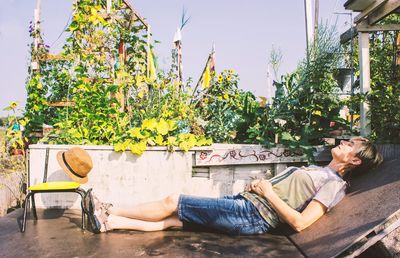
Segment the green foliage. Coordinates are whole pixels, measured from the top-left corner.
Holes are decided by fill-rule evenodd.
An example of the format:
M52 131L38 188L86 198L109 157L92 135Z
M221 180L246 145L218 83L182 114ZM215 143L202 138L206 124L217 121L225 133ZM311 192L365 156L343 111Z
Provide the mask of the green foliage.
M22 129L26 125L26 121L25 119L21 119L16 116L17 104L17 102L11 102L9 106L3 109L7 111L12 111L12 115L8 116L7 120L7 127L5 135L5 151L9 153L13 153L15 151L21 151L21 154L23 154L25 150L25 147L26 139L23 135Z
M238 82L238 75L231 70L226 70L220 73L209 88L204 92L203 96L199 102L199 106L200 120L202 121L203 127L207 136L212 137L213 141L218 142L225 142L229 143L236 142L242 142L248 137L246 132L248 124L255 119L253 110L256 104L254 95L249 92L239 90L237 86Z
M339 90L333 75L339 63L340 49L335 31L327 26L320 26L316 43L311 48L309 57L303 61L293 73L283 76L276 84L276 95L272 103L267 103L262 97L259 103L252 93L238 89L239 76L231 70L226 70L217 75L211 74L211 85L193 94L190 90L191 79L186 84L180 82L176 72L176 53L173 52L173 63L168 74L159 73L152 77L148 63L153 55L145 26L138 20L132 21L129 10L122 1L113 2L112 16L105 12L106 0L80 0L74 6L74 15L68 29L70 33L60 58L50 61L48 51L42 45L36 50L32 47L32 59L41 59L39 70L32 70L27 82L28 98L25 114L28 133L41 129L43 124L53 125L54 130L41 140L49 143L72 144L113 144L116 151L129 150L138 156L149 146L167 146L170 151L178 147L186 151L195 146L210 144L212 140L216 142L239 143L256 143L271 146L278 142L297 150L301 148L306 154L311 154L311 145L321 144L324 137L329 137L331 131L337 127L347 128L347 122L339 117L339 111L343 104L338 97ZM368 99L372 103L383 97L391 100L374 112L381 115L389 109L398 111L398 85L393 80L390 87L374 88ZM280 50L273 50L270 61L276 74L281 60ZM393 72L390 77L384 72L392 66L378 68L375 73L383 78L376 81L391 80L397 75ZM62 108L55 108L48 104L58 101L69 101L70 105ZM376 56L377 62L388 62L389 51L380 50L387 56ZM396 114L392 113L395 120L385 121L385 130L391 126L396 126ZM354 97L346 102L357 101ZM356 96L360 99L366 96Z
M253 142L271 145L275 142L277 135L280 142L293 149L300 148L308 154L311 154L311 145L322 144L322 137L329 137L329 133L332 129L333 124L346 127L346 122L338 116L341 104L336 93L338 92L337 84L333 78L332 75L337 66L340 48L335 39L335 31L325 26L321 26L319 31L317 41L313 47L312 45L310 58L303 61L295 72L282 77L280 82L275 82L276 90L276 94L273 103L258 111L257 122L249 127L249 140Z
M6 122L7 118L3 117L0 117L0 127L5 126L6 126Z
M378 32L371 32L369 40L370 48L370 68L371 88L370 92L362 94L358 93L352 98L348 102L353 104L356 114L359 114L360 109L360 105L364 100L369 104L370 108L368 115L370 120L371 132L371 138L379 142L390 143L400 143L400 75L400 66L396 64L396 53L398 57L398 46L396 50L396 41L398 41L399 31L380 31ZM400 14L392 14L380 22L380 24L396 24L400 23ZM355 75L359 76L360 72L358 69L358 43L355 42L356 49L352 58L356 69ZM358 90L360 85L358 84L356 89Z
M370 55L371 61L371 90L368 95L367 100L370 105L370 112L372 135L375 139L381 142L400 143L400 66L396 64L396 53L399 54L399 48L396 49L396 42L400 36L398 31L386 31L384 32L375 32L371 34L370 45L371 51ZM393 24L400 24L400 14L395 14L386 18L382 23Z
M27 86L29 90L27 109L25 115L29 120L29 132L42 128L43 124L53 125L54 130L43 138L43 142L63 144L113 144L117 151L128 149L133 153L139 155L149 146L166 146L170 149L177 147L187 150L195 145L212 143L201 135L194 135L190 133L192 121L194 121L194 109L190 102L190 94L182 89L182 84L173 78L159 74L157 78L152 77L148 67L149 57L148 35L143 24L138 20L132 21L130 10L122 1L113 3L112 16L105 12L106 0L82 0L74 4L74 13L71 24L66 28L71 34L66 40L61 57L50 61L48 53L40 48L37 52L43 52L39 70L35 70L30 77ZM68 107L59 108L51 107L50 102L68 101ZM32 52L32 58L36 58L38 54ZM150 122L156 128L148 128Z

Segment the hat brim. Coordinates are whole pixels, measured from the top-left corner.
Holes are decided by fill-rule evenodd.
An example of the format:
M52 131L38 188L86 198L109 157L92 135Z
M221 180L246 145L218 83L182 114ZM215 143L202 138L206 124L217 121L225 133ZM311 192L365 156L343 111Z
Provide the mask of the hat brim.
M88 178L87 176L83 177L79 177L75 175L69 170L64 161L62 155L65 151L60 151L57 153L57 157L56 157L59 164L63 170L73 181L83 184L88 182Z

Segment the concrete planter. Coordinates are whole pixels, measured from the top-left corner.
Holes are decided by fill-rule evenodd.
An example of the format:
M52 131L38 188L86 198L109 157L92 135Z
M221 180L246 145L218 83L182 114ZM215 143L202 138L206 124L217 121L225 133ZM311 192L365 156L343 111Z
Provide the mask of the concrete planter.
M89 174L89 182L81 187L85 189L93 188L96 194L102 199L122 207L129 207L142 202L160 199L171 193L182 193L206 196L218 196L237 193L243 190L245 184L255 177L270 177L292 164L298 164L306 161L304 157L289 152L283 148L265 149L258 145L245 145L215 144L207 147L196 148L188 152L178 150L174 152L167 152L165 147L151 147L141 156L137 156L128 151L121 153L114 152L112 146L79 146L88 151L93 160L94 168ZM56 159L57 152L72 147L71 145L37 145L29 145L29 167L28 186L42 182L45 163L45 150L49 147L48 181L66 181L70 180L60 168ZM62 194L38 194L35 199L37 207L48 208L80 208L79 197L73 193Z

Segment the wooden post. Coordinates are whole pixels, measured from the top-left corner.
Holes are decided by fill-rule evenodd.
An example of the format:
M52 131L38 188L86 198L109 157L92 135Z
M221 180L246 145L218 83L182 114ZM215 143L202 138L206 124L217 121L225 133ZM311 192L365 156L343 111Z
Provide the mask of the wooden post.
M306 37L307 55L307 60L308 60L310 52L309 53L310 43L311 43L313 38L312 31L312 21L311 14L312 16L311 8L312 10L311 4L311 0L304 0L305 11L305 15L306 33Z
M359 54L360 76L360 89L362 94L370 91L370 66L369 61L370 63L369 46L369 34L365 32L358 32L359 44ZM360 108L360 130L361 136L367 136L371 133L370 122L368 118L367 119L367 114L369 110L369 106L366 102L362 102Z
M318 42L317 41L318 35L318 28L319 12L319 0L315 0L315 8L314 12L315 10L314 23L314 43Z
M35 34L34 43L34 50L37 51L40 42L40 38L38 34L37 33L40 29L40 14L41 4L41 0L37 0L36 7L34 10L34 30Z
M396 42L396 65L399 66L400 64L400 33L398 32L397 31Z
M107 0L107 4L106 9L107 15L110 15L111 11L112 0Z
M40 34L38 33L40 30L40 14L41 4L41 0L37 0L36 4L36 8L34 10L34 40L33 44L34 44L33 48L34 52L37 52L39 47L40 41ZM33 71L38 70L39 70L39 61L37 57L35 58L37 59L31 60L31 67Z

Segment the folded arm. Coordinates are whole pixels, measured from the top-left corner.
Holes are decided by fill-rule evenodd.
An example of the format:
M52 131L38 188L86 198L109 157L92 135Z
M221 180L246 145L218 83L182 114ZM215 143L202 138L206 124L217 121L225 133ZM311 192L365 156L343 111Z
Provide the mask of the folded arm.
M250 190L256 193L264 198L268 200L274 210L276 211L280 218L287 222L293 229L299 232L306 228L312 224L320 218L326 212L327 208L321 203L313 199L301 213L297 211L289 206L273 191L272 186L270 182L266 180L262 180L255 183L250 184Z

